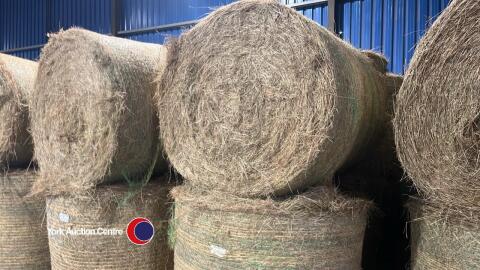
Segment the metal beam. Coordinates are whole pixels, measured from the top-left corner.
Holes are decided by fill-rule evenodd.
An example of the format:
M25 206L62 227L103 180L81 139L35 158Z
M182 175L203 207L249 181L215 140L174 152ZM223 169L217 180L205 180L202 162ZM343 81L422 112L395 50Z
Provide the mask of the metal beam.
M125 36L144 33L161 31L178 28L187 27L193 26L199 22L199 20L190 20L192 21L187 21L176 23L168 24L152 27L137 29L121 31L118 31L117 34L119 36Z
M0 51L0 53L12 53L22 51L27 51L29 50L42 48L45 45L43 44L38 44L40 45L35 45L23 47L11 49L4 50Z
M293 8L306 8L329 2L329 0L308 0L310 1L306 1L299 3L297 3L286 5Z
M111 34L112 36L116 36L118 31L117 27L118 5L118 1L116 0L111 0Z
M331 32L336 33L335 20L335 11L336 1L334 0L328 0L328 28Z

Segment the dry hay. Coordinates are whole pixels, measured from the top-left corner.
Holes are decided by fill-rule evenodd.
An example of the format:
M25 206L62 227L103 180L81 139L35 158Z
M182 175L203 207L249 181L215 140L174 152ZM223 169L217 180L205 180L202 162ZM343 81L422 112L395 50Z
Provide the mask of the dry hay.
M63 235L50 233L49 242L52 264L52 269L66 270L73 269L105 269L117 270L126 269L173 269L173 254L168 246L167 231L171 204L168 193L171 188L162 183L151 182L140 191L133 192L125 186L117 185L98 187L93 196L56 196L47 198L47 222L49 230L67 229L78 230L83 228L87 230L100 228L126 230L128 224L134 217L143 217L148 219L154 224L155 234L151 242L143 246L137 246L130 242L125 233L116 236L100 235Z
M273 1L247 1L234 3L218 9L176 41L170 43L166 71L159 79L157 94L162 139L169 159L180 174L193 184L205 189L216 189L246 197L252 197L272 194L281 195L304 188L312 184L329 182L334 172L341 167L359 160L374 144L387 125L388 119L386 111L392 95L385 72L385 60L374 53L362 53L292 9Z
M282 201L275 201L271 199L246 199L212 191L199 193L199 188L176 187L172 192L175 202L174 217L171 222L172 230L172 240L174 247L175 269L223 269L322 269L326 270L341 269L361 269L362 244L367 220L367 211L371 205L369 202L358 199L347 199L337 194L330 188L318 188Z
M480 269L480 223L459 218L455 215L452 216L448 209L439 209L418 200L409 203L411 218L412 256L412 269L417 270L467 270Z
M404 83L396 99L396 109L394 122L396 142L399 158L408 174L424 197L438 206L447 207L460 211L469 210L480 211L480 70L480 1L457 0L452 2L436 21L420 43L417 48L409 69L406 74Z
M33 147L31 143L31 138L28 132L28 114L27 103L29 96L32 91L37 70L38 64L32 61L27 60L3 54L0 54L0 167L22 167L28 165L32 159Z
M25 198L34 182L36 175L35 171L19 170L13 170L0 176L0 269L5 270L26 270L30 269L45 270L50 269L50 260L47 233L47 227L44 220L45 199L40 197L32 198Z
M50 36L49 42L43 50L33 96L32 109L32 134L35 145L35 156L41 169L39 181L35 184L34 191L39 192L45 191L53 195L64 193L81 193L90 189L99 183L126 179L133 181L143 177L152 165L159 150L158 131L158 121L153 100L155 74L162 70L166 52L163 46L137 42L103 35L80 29L73 28ZM160 154L159 163L163 162Z

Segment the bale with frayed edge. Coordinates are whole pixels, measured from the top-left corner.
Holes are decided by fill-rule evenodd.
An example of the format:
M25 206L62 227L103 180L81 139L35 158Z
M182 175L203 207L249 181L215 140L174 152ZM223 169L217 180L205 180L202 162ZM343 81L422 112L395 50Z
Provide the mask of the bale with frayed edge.
M166 152L173 166L190 182L205 189L213 188L246 197L253 197L271 194L280 195L303 189L312 184L329 182L337 169L353 163L366 156L384 131L389 121L386 113L394 91L388 87L390 78L385 74L385 59L374 53L362 53L312 21L276 1L257 1L245 0L218 9L177 40L170 43L166 71L160 77L157 95L162 138Z
M422 195L431 202L443 207L448 207L453 211L473 210L479 213L480 207L480 75L480 1L456 0L451 3L437 19L418 46L405 77L405 81L396 99L396 111L394 120L396 145L400 161Z
M24 170L14 170L0 175L0 269L9 270L21 270L32 269L45 270L50 269L50 261L47 232L47 227L44 221L45 199L38 197L25 197L29 192L37 175L34 171Z
M167 230L171 203L168 195L170 188L163 183L152 182L139 190L130 190L127 186L117 185L99 187L92 196L56 196L47 198L47 221L49 233L49 243L53 270L82 269L110 269L114 270L129 269L173 269L173 256L167 242ZM135 245L127 238L126 229L130 221L138 216L149 219L154 226L154 235L151 241L145 245ZM91 230L96 231L99 227L112 233L102 235L88 235ZM79 231L78 235L68 234L68 230L73 231ZM58 233L63 229L65 234Z
M134 181L148 174L159 152L158 129L158 121L153 101L155 75L162 70L166 52L164 46L142 43L103 35L75 28L50 36L47 46L43 49L31 105L32 133L35 145L35 156L41 169L40 176L34 187L34 192L46 192L53 195L63 193L81 193L93 188L96 184L124 179ZM165 164L160 155L158 163Z
M172 192L175 202L174 216L171 222L171 241L174 245L175 269L309 269L350 270L361 269L362 245L370 203L359 199L347 199L328 188L316 188L306 193L281 201L269 199L246 199L211 191L199 193L197 188L193 190L187 187L177 187Z
M478 221L478 216L473 215L469 217L462 217L454 215L447 209L440 209L427 204L419 200L413 200L409 204L411 218L412 258L412 270L429 270L433 269L438 270L467 270L480 269L480 224ZM472 222L472 216L476 221Z
M29 164L32 158L33 152L33 148L30 135L28 131L29 121L27 102L32 91L37 70L38 64L32 61L27 60L3 54L0 54L0 167L23 167Z

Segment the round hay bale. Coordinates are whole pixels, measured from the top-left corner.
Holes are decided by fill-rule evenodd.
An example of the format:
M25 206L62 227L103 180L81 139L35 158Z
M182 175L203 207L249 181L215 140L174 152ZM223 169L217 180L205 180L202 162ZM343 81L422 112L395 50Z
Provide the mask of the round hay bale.
M35 155L40 167L40 177L34 187L34 192L47 192L52 195L64 193L80 193L90 189L99 183L127 179L133 181L141 178L148 173L159 152L158 121L153 100L155 74L162 69L166 52L163 46L132 41L103 35L80 29L74 28L51 36L41 55L38 75L33 93L32 109L32 134L35 145ZM160 154L158 163L165 164Z
M450 4L432 26L418 46L396 100L395 117L394 122L396 143L399 158L408 174L422 195L438 205L445 206L463 211L467 208L480 211L480 80L480 1L456 0Z
M25 198L33 184L37 174L33 171L21 170L16 170L0 175L0 269L9 270L41 269L50 270L50 261L47 232L47 227L44 221L45 202L44 198L37 197L33 198L29 197Z
M419 201L414 201L409 204L411 219L412 257L412 269L417 270L449 270L456 269L460 270L475 269L480 269L480 227L478 221L478 216L475 216L477 222L469 222L462 218L455 216L451 216L448 209L442 210Z
M281 195L303 189L312 184L330 182L335 171L364 157L388 123L387 108L393 94L387 86L384 62L377 54L360 52L317 24L276 1L253 1L245 0L220 8L168 46L167 69L160 78L157 93L162 138L166 152L173 166L191 183L205 189L216 189L245 197L254 197L272 194Z
M271 199L245 199L216 192L198 193L198 189L179 187L171 191L175 201L174 217L171 223L173 229L174 261L176 269L330 269L347 269L352 270L361 269L362 245L367 219L367 213L370 203L359 199L347 199L337 194L332 189L321 187L283 201L275 201Z
M0 54L0 167L22 167L28 165L32 158L33 152L33 148L30 135L28 131L29 122L27 102L32 91L37 70L38 64L34 62L4 54Z
M170 208L169 187L165 187L163 183L152 183L146 186L139 192L132 193L126 186L118 185L99 187L92 196L63 196L47 197L47 221L49 233L49 243L53 270L84 269L110 269L114 270L129 269L173 269L173 254L168 246L167 232ZM148 244L141 246L133 244L128 238L125 232L130 221L137 217L143 217L149 219L154 226L155 233L153 239ZM111 235L88 235L90 230L97 230L98 228L120 232L121 234L112 233ZM85 230L77 236L66 231L69 230L73 231ZM65 230L63 235L58 231Z

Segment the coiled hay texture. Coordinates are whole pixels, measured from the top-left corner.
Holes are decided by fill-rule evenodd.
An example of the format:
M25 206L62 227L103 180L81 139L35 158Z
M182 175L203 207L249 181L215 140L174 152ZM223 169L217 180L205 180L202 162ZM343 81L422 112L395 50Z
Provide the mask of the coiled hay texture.
M0 54L0 167L22 167L28 165L32 159L33 149L30 135L28 131L28 115L27 102L32 91L38 66L35 62L3 54Z
M396 101L396 110L394 123L396 144L399 158L408 174L424 197L438 205L446 206L463 212L466 208L480 212L480 79L480 1L456 0L451 3L433 25L418 46Z
M350 270L361 269L362 244L367 218L367 213L370 203L362 200L347 199L326 188L319 188L283 201L274 201L270 199L244 199L216 192L196 193L198 189L179 187L172 191L175 202L174 217L172 221L175 263L175 269L209 269L319 269L330 270L337 269Z
M40 197L30 198L25 197L29 192L37 175L34 171L20 170L14 170L0 174L0 269L5 270L34 270L50 269L50 261L47 232L47 227L44 220L45 206L45 199Z
M160 183L150 183L139 192L133 193L125 186L115 185L96 188L95 194L91 197L83 196L68 197L64 196L47 197L47 220L49 232L49 241L52 263L52 269L64 270L73 269L110 269L114 270L129 269L173 269L173 258L172 251L168 248L167 235L169 212L171 206L168 195L169 189ZM130 242L125 232L130 221L137 217L143 217L148 219L153 223L155 230L154 238L146 245L138 246ZM80 230L83 229L88 230L100 228L123 230L123 235L88 235L56 234L51 232L62 230Z
M478 222L466 222L464 218L460 218L455 216L451 216L448 210L441 210L425 204L416 201L409 204L412 221L411 223L412 251L412 269L417 270L428 270L432 269L445 270L469 270L480 269L480 226Z
M163 69L166 51L162 46L137 42L98 34L84 30L74 28L51 36L49 42L43 50L33 96L32 109L32 133L35 144L35 155L41 169L39 181L34 185L34 192L47 192L52 195L64 193L82 193L103 182L109 182L128 178L132 181L143 177L152 165L159 147L158 134L158 121L153 100L155 74Z
M345 165L356 161L372 147L388 123L387 106L393 94L387 86L384 59L373 53L364 54L347 44L325 29L291 9L274 1L254 1L248 0L234 3L218 9L192 29L170 45L166 72L161 77L157 92L162 137L168 158L183 177L204 189L217 189L245 197L253 197L271 194L282 195L315 183L329 182L336 170Z

